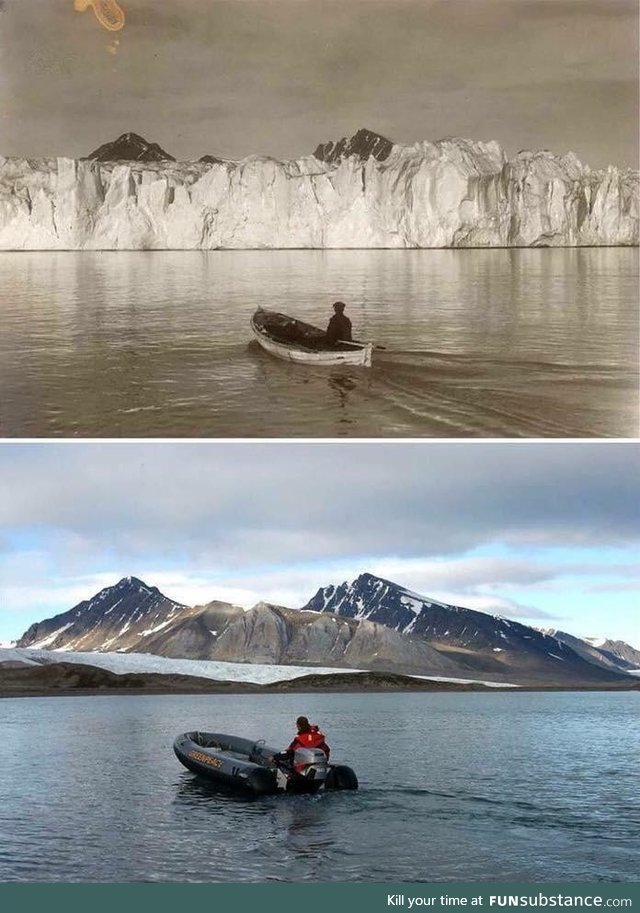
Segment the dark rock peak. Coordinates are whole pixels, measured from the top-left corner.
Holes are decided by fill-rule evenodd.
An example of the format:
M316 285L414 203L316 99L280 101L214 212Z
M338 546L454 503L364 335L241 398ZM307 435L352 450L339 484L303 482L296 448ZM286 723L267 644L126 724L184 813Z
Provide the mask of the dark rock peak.
M401 585L368 572L362 572L353 582L351 586L355 588L364 586L370 588L381 589L385 587L406 593L412 592ZM430 601L423 597L419 597L425 601Z
M104 588L93 597L80 604L82 606L90 605L97 601L108 599L116 595L120 597L141 592L145 595L154 595L163 596L156 587L149 586L137 577L133 576L128 576L120 579L117 583Z
M129 132L122 135L112 142L104 144L89 154L86 158L104 162L113 161L138 161L142 162L175 161L174 157L165 152L157 143L148 143L144 138L133 132Z
M202 163L211 164L222 164L223 160L217 157L207 154L200 157L198 161Z
M415 593L397 584L364 572L352 584L344 583L337 587L322 587L303 608L312 611L336 613L341 616L362 619L380 623L397 631L432 642L442 642L470 648L489 649L499 652L514 648L541 651L561 659L573 652L568 646L552 637L522 623L475 610L447 604Z
M142 580L134 576L128 576L120 579L114 586L121 589L124 588L129 588L144 589L150 592L160 592L156 587L150 587Z
M337 163L346 158L356 156L362 163L371 157L379 161L383 161L387 159L393 147L393 143L384 137L363 127L351 138L344 137L338 141L319 144L313 154L316 159L331 164Z
M154 624L171 617L186 607L165 596L157 587L149 586L137 577L127 576L110 586L104 588L89 599L82 601L68 611L32 625L20 640L18 645L26 647L49 638L47 647L52 649L65 646L70 642L76 643L79 637L89 639L91 648L108 641L114 642L113 629L127 625L120 633L125 634L133 624L139 623L144 618L155 616Z
M386 597L393 596L397 598L406 597L425 606L437 605L455 611L457 607L447 605L415 593L396 583L367 572L363 572L352 582L345 581L339 585L329 585L320 589L306 607L318 611L331 611L329 605L335 607L348 597L349 601L356 601L360 599L364 601L374 599L378 601ZM415 614L415 607L411 614Z

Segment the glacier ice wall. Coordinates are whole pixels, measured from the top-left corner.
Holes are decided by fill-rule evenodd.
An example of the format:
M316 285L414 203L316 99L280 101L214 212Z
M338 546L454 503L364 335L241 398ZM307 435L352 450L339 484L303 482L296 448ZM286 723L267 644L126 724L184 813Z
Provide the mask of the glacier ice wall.
M633 245L639 244L639 173L613 167L593 172L571 153L560 157L547 152L522 152L509 161L498 144L448 138L437 143L423 142L411 146L395 145L385 161L348 156L333 164L309 156L286 163L255 155L238 162L205 163L173 162L146 163L59 159L0 159L0 249L137 249L394 248Z

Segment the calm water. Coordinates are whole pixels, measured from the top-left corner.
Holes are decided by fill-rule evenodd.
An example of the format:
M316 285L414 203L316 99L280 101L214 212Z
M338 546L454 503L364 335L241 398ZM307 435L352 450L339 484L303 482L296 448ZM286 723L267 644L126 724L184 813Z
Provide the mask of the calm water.
M633 249L545 250L453 251L326 251L98 253L2 253L0 259L0 436L321 437L358 436L634 436L638 430L638 251ZM249 317L262 304L325 325L335 299L345 299L357 336L383 345L371 369L312 369L275 360L250 340Z
M637 881L637 850L640 832L638 692L616 694L304 695L53 698L0 700L0 881L285 881ZM224 795L180 766L171 749L174 736L192 728L226 731L285 745L291 737L292 720L302 711L325 726L335 759L350 763L359 775L361 790L313 797L279 796L250 800Z

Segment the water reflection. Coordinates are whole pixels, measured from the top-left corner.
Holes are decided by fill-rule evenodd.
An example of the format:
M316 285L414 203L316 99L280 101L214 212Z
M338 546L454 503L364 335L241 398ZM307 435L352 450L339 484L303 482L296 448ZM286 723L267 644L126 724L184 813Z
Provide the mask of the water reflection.
M221 792L212 783L183 769L172 751L172 735L188 728L186 722L214 716L220 730L260 734L267 728L276 745L284 742L299 706L299 695L117 696L4 700L0 725L0 881L188 882L453 881L632 881L637 875L636 837L640 823L637 793L638 726L635 693L593 693L445 694L306 694L305 711L331 721L332 746L359 773L361 790L309 796L278 795L254 798ZM33 731L47 747L46 755L28 750Z
M312 437L351 436L632 436L638 432L638 251L630 249L553 250L168 252L3 253L0 257L0 388L0 435ZM371 369L321 369L281 362L264 352L250 336L249 317L261 305L288 312L317 325L325 325L335 299L346 300L356 336L379 343Z
M349 401L349 393L357 388L357 379L348 375L334 373L329 378L328 383L330 390L337 394L336 400L338 409L346 411ZM345 414L338 419L343 424L352 424L352 420Z

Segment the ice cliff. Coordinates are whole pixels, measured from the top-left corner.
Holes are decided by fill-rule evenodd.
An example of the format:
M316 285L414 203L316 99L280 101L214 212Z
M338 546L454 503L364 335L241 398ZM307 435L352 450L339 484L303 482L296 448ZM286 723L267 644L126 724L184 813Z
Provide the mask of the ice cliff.
M522 152L509 161L498 144L456 138L404 146L368 136L361 152L353 139L318 147L316 154L285 162L255 155L237 162L220 161L176 162L170 160L143 162L58 159L0 159L0 249L389 248L638 245L639 173L613 167L593 172L571 153L559 157L547 151Z

